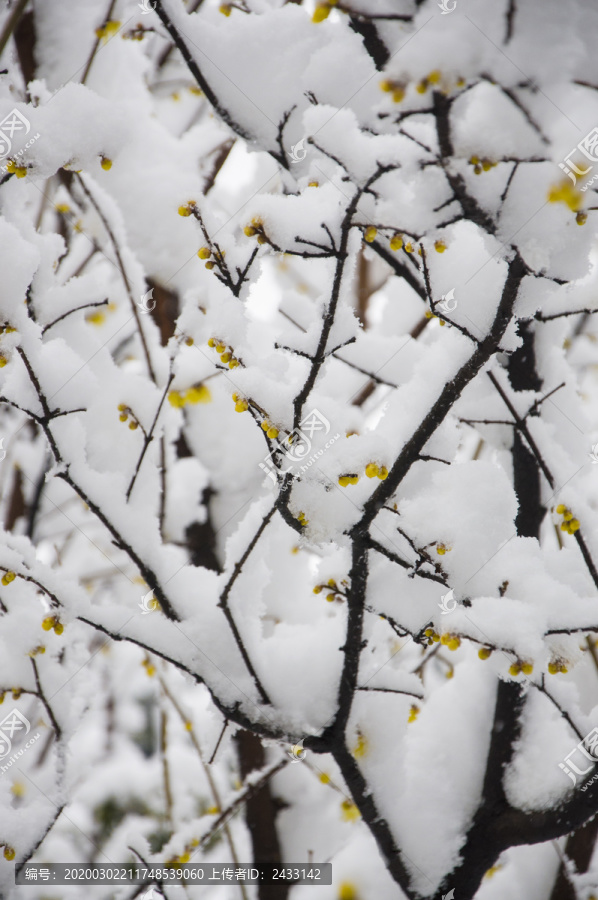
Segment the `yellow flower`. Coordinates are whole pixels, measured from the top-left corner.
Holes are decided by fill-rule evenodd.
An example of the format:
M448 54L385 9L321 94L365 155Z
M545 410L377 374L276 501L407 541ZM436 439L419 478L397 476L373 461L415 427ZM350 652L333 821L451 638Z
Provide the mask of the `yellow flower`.
M203 247L198 250L197 254L200 259L207 259L211 256L211 252L209 248L205 247Z
M103 156L101 158L101 168L106 171L111 169L112 165L112 161L108 158Z
M360 818L360 814L358 808L352 801L348 800L344 800L341 804L341 814L343 819L348 822L350 821L354 821Z
M231 14L232 7L228 4L224 4L219 7L219 12L226 16L230 16Z
M366 465L365 471L366 477L371 478L376 477L379 473L379 466L373 462Z
M509 674L514 677L518 676L521 672L521 668L519 664L518 663L514 663L510 666L509 670Z
M410 707L410 711L408 719L408 723L411 723L415 721L420 711L419 707L414 704Z
M146 669L146 672L149 677L153 677L156 671L155 666L147 659L142 662L143 667Z
M331 779L329 775L323 772L319 774L319 780L324 784L329 784Z
M497 871L498 871L503 867L500 865L495 865L488 869L483 877L489 879L491 878L495 875Z
M99 311L86 314L85 318L87 322L96 325L101 325L105 320L105 314Z
M585 212L578 212L576 215L576 223L581 226L585 224L587 220L587 213Z
M521 671L526 675L531 675L533 671L533 665L529 663L524 663L521 667Z
M355 758L362 758L367 754L368 750L368 743L364 735L360 732L358 732L357 742L352 752Z
M580 191L566 178L557 184L552 186L549 190L547 198L550 203L563 202L571 211L578 211L582 205L583 197Z
M427 81L432 84L435 84L439 82L441 77L441 72L438 70L433 70L427 77Z
M439 253L443 253L446 249L446 245L443 241L439 240L437 240L434 245L437 252Z
M235 406L235 411L241 413L248 410L248 404L247 400L242 399L236 401Z
M485 660L489 658L492 652L492 649L488 647L483 647L478 651L478 655L481 660Z
M188 389L184 397L184 402L195 404L198 403L210 403L212 398L211 393L206 385L202 384L197 384Z
M353 485L358 483L359 478L358 475L352 474L348 474L339 477L338 482L340 486L345 487L351 484Z
M181 393L177 390L173 390L169 392L168 397L169 402L173 407L178 408L183 407L185 403L185 400Z
M369 243L373 242L375 240L377 233L377 229L373 226L369 226L366 230L364 236L364 240Z
M14 174L15 174L17 178L24 178L27 173L27 168L22 166L17 166L14 170Z
M4 856L7 861L12 861L15 857L15 849L7 845L5 845L4 850Z
M400 250L403 246L403 242L402 235L396 234L390 239L390 248L394 251Z
M385 480L388 476L388 470L385 466L381 466L377 474L378 474L378 478L381 480Z
M358 895L354 887L351 883L347 882L343 882L339 885L338 896L338 900L358 900Z
M267 433L267 437L271 439L276 439L274 438L278 437L279 431L275 426L272 426L268 428Z
M6 586L16 579L16 575L13 571L8 571L3 575L1 580L3 585Z

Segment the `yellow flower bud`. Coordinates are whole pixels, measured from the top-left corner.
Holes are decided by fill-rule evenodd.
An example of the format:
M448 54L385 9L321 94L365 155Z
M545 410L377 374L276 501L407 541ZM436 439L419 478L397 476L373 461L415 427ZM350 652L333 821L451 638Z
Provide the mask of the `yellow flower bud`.
M319 23L325 20L328 16L330 12L330 8L329 5L317 5L312 16L312 22Z

